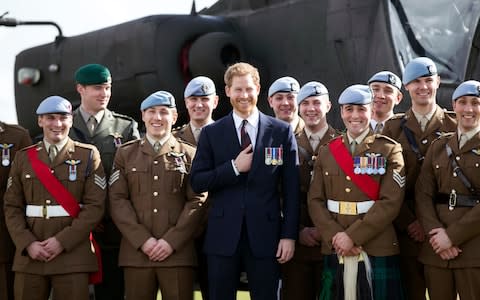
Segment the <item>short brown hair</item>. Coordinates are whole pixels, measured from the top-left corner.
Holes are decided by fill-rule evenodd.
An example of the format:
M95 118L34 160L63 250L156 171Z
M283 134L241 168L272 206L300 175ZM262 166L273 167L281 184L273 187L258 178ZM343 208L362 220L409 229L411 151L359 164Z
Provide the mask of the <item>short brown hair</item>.
M243 62L240 62L229 66L224 75L224 81L226 85L226 86L230 87L232 83L232 80L234 76L242 76L250 74L252 77L255 83L259 85L260 83L260 78L259 74L258 69L251 65L247 63Z

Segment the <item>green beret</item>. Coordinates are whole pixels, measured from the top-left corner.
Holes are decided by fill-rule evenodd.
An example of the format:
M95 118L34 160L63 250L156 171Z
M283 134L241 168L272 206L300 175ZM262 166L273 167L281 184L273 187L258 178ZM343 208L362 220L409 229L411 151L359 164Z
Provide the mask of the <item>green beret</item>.
M111 83L112 79L111 78L111 74L107 67L99 64L88 64L79 68L75 73L75 81L80 84L85 85L91 85L107 83Z

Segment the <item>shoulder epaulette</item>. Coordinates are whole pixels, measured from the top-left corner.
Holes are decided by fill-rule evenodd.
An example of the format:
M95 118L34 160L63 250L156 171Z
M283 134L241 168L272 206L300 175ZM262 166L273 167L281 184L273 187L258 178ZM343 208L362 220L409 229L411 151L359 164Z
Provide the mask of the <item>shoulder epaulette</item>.
M173 129L172 128L172 132L177 132L182 130L188 126L188 123L187 123L185 124L184 124Z
M38 143L36 143L25 147L20 150L21 151L25 151L29 149L34 147L38 147L40 142Z
M438 137L433 140L432 143L432 144L442 140L451 138L455 133L456 132L441 132Z
M405 114L406 113L396 113L397 114L393 114L395 115L393 116L388 120L399 120L404 118Z
M131 117L126 115L125 115L117 113L112 111L112 115L117 118L117 117L120 118L125 119L130 121L134 121L136 120Z
M74 141L74 145L77 147L79 147L88 149L92 150L97 148L95 146L91 144L83 143L76 141Z
M196 148L197 147L193 144L179 137L176 137L176 139L179 143L188 145L189 146Z
M399 143L395 140L385 135L379 134L375 134L375 137L378 138L382 138L389 141L390 142L394 144L395 144Z

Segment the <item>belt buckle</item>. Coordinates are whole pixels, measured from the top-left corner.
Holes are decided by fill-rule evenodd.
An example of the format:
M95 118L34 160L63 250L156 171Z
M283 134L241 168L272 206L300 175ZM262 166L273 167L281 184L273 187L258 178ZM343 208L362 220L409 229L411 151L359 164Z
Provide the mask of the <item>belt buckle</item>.
M452 211L453 211L457 203L457 195L455 190L453 189L452 188L449 198L449 210Z
M42 217L46 219L49 219L47 207L47 205L43 205L42 208Z
M357 215L357 204L356 202L340 201L339 202L339 214L346 215Z

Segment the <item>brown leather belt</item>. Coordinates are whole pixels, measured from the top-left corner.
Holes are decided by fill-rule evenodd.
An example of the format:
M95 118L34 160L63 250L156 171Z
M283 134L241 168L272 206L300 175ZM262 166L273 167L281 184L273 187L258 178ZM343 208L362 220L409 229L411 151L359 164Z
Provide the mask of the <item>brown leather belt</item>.
M453 192L449 194L443 193L437 193L435 197L435 204L446 204L452 207L473 207L480 203L480 196L465 195L457 194Z

